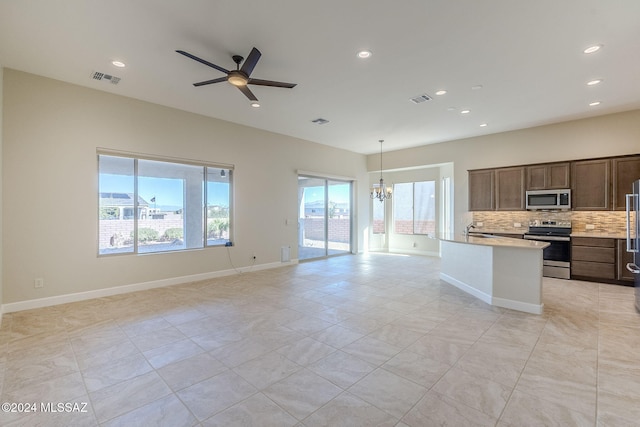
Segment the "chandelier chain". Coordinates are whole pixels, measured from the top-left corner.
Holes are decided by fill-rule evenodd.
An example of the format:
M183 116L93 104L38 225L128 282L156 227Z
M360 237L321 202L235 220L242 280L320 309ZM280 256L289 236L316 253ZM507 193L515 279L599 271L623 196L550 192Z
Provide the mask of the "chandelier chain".
M381 203L386 199L391 199L392 195L391 188L386 189L383 178L382 149L382 144L385 140L379 140L380 144L380 177L379 184L376 189L375 185L370 194L370 199L378 199Z

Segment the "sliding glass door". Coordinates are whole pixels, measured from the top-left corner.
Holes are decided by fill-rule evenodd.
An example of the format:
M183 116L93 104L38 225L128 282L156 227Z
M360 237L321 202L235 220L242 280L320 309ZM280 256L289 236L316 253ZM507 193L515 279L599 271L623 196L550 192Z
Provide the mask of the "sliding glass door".
M298 257L300 260L326 256L327 241L326 224L326 191L325 180L317 178L299 176L298 180L299 210L299 240Z
M351 193L352 183L347 181L341 181L301 175L298 179L298 190L299 212L298 218L299 232L298 259L302 260L325 257L332 255L351 253L351 227L352 222Z
M328 255L351 253L351 182L345 182L327 180L328 194L328 199L327 210L328 214L327 223L327 245Z

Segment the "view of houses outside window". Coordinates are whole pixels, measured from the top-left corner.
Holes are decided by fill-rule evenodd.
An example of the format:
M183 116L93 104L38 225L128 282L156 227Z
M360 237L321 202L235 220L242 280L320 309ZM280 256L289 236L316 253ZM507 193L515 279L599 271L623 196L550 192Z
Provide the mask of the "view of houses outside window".
M207 166L100 154L98 158L99 168L99 255L173 251L223 245L230 239L230 219L232 170Z
M436 230L435 213L435 181L423 181L425 182L405 183L394 184L393 199L393 218L394 232L398 234L434 234Z

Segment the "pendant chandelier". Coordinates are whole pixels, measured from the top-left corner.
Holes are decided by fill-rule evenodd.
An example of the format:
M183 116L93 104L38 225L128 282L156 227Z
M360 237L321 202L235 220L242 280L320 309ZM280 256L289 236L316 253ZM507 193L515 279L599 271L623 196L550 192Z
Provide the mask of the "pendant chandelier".
M378 199L381 203L386 199L392 199L392 191L391 187L385 187L385 186L382 174L382 144L384 140L379 140L380 144L380 177L379 184L374 184L372 190L371 188L370 197L372 199Z

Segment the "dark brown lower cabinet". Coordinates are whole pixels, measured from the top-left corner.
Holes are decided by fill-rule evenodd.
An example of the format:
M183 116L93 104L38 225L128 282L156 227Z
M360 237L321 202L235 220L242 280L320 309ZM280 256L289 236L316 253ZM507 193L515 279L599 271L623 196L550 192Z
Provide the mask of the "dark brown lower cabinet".
M626 264L633 261L633 254L626 251L626 240L609 238L579 237L572 237L571 254L571 277L580 280L633 285L634 276L626 268Z
M616 280L617 275L616 262L616 240L608 238L573 237L571 248L571 277L589 280L601 279L612 280Z

